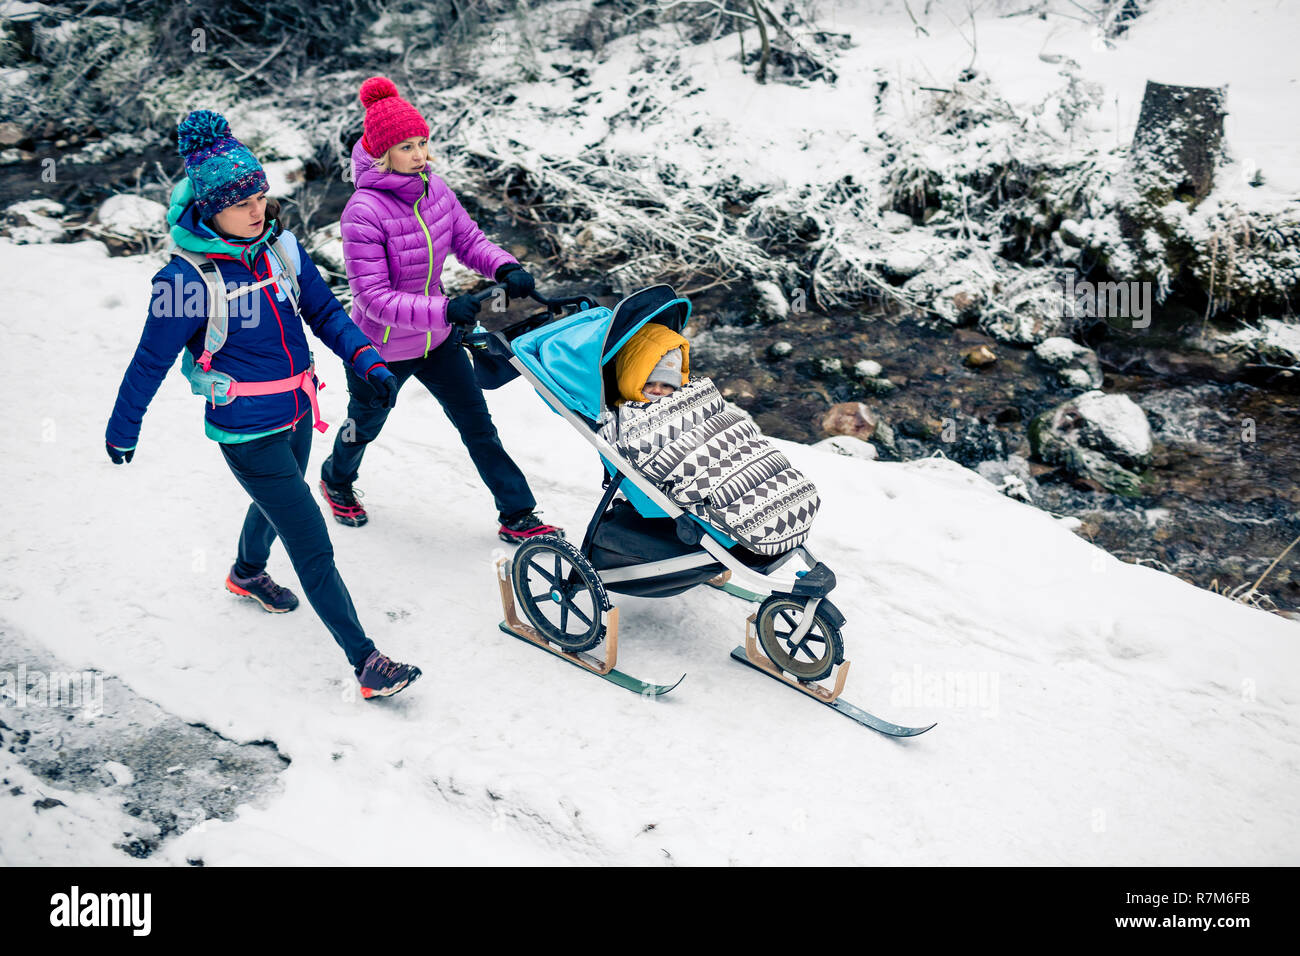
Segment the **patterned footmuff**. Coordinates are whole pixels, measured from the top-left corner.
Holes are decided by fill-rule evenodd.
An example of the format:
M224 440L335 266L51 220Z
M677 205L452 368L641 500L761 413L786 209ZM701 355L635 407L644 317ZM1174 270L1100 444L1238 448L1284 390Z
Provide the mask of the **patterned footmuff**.
M709 378L700 378L654 403L627 402L600 432L643 475L683 509L702 518L749 549L763 555L780 555L805 541L820 504L815 485L792 467L785 455L771 445L752 422L726 403Z

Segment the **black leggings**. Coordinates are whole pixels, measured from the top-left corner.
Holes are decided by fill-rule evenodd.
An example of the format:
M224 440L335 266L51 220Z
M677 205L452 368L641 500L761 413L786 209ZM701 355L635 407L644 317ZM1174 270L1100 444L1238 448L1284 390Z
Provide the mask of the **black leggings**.
M304 416L293 428L244 443L221 443L221 449L229 467L253 501L247 513L239 541L235 573L244 579L264 571L272 542L279 536L310 603L355 669L376 647L365 635L348 592L334 564L334 554L324 518L312 490L304 480L312 439L311 415Z
M501 520L532 510L537 504L522 472L504 450L465 350L448 339L425 357L386 363L402 387L412 375L435 397L458 432L482 480L491 493ZM348 422L339 427L331 455L322 465L321 477L331 486L347 486L356 480L366 446L378 437L391 409L371 406L378 403L374 389L349 368L346 372L349 390Z

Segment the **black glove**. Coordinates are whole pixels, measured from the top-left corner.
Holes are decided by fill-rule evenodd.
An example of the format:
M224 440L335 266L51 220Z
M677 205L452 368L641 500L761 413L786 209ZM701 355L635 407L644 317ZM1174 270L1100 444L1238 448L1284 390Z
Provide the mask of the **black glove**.
M464 294L449 300L446 313L448 324L453 325L470 326L476 322L476 316L480 309L481 304L473 299L471 294Z
M134 454L134 447L128 450L121 449L105 441L106 452L114 464L118 465L131 462Z
M399 389L399 384L397 378L385 364L379 364L370 370L366 375L366 380L376 395L368 404L373 408L384 408L391 409L395 406Z
M500 267L495 274L496 282L505 283L507 298L520 299L528 297L535 289L535 279L517 263L507 263Z

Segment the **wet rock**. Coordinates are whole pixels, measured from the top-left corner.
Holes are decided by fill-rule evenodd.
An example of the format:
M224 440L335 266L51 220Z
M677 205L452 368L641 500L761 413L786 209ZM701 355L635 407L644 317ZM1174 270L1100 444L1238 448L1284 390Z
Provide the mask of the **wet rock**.
M895 382L887 378L879 377L881 378L869 378L862 380L862 385L867 394L881 396L890 394L896 390L898 386Z
M893 458L901 458L897 446L893 428L883 420L878 420L872 443L883 453Z
M776 283L766 280L762 280L754 283L754 290L756 294L755 311L755 316L761 323L770 324L784 321L789 317L790 307L781 289Z
M845 456L868 460L875 460L878 456L877 448L869 442L848 435L837 435L814 443L813 447Z
M750 400L755 398L754 386L746 379L734 379L721 388L720 394L729 401Z
M768 356L773 359L780 359L790 355L793 351L793 347L791 343L787 341L778 341L773 343L768 347L767 352Z
M26 142L30 142L31 138L27 131L14 122L0 122L0 148L16 147Z
M958 419L946 419L940 431L940 438L943 443L943 452L951 459L972 468L987 460L1005 458L1007 454L1006 437L995 425L984 423L971 416L964 416Z
M1065 385L1086 390L1100 388L1104 378L1097 354L1092 350L1063 336L1054 336L1044 340L1034 348L1035 357L1057 371L1058 380Z
M1029 437L1033 453L1043 462L1059 465L1078 478L1121 495L1138 495L1141 490L1141 479L1136 472L1150 463L1153 446L1150 426L1143 410L1125 395L1108 395L1095 389L1075 397L1036 417L1030 424Z
M834 405L826 412L821 421L821 429L829 435L845 435L866 441L872 437L876 430L878 423L876 416L861 402L846 402Z
M993 351L985 345L979 345L966 352L963 357L963 363L969 367L978 368L990 365L996 362L997 357Z

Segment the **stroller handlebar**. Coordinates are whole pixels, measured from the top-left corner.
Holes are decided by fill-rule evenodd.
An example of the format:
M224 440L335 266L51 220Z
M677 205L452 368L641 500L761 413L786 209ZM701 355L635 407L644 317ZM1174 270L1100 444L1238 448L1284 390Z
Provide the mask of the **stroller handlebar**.
M568 310L574 313L594 307L596 303L594 298L589 296L566 296L551 298L543 295L535 289L527 296L546 307L546 312L533 315L502 329L500 333L489 332L479 324L462 335L460 344L470 349L484 349L489 347L490 340L497 334L504 334L507 340L526 331L537 328L562 315ZM503 283L494 283L472 294L471 299L476 302L483 302L505 288Z
M549 311L558 313L562 308L571 308L578 311L594 306L594 299L586 296L574 296L551 298L544 296L535 289L529 293L528 297L547 307ZM494 283L477 292L471 294L470 299L479 304L496 294L498 290L504 290L505 286L501 283Z

